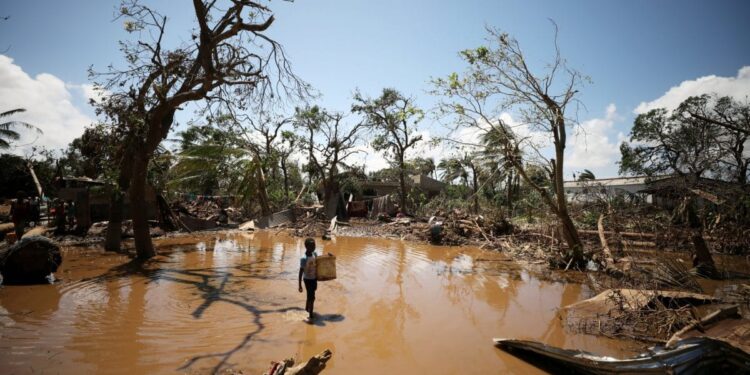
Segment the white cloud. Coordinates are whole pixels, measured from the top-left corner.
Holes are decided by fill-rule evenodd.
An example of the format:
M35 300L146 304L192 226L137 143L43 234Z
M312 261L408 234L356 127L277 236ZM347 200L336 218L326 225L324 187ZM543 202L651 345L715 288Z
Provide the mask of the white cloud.
M42 146L52 149L58 149L67 147L68 143L82 134L84 128L93 121L72 104L72 96L68 85L53 75L46 73L42 73L33 78L23 71L21 67L14 64L12 59L0 54L0 111L5 111L17 108L25 108L26 112L17 115L12 119L26 122L38 127L43 131L43 135L38 135L33 132L21 129L22 139L14 144L18 145L12 152L22 154L31 146Z
M355 149L362 152L355 153L345 161L354 165L364 165L366 173L377 171L388 167L388 162L382 152L375 151L369 144L357 146Z
M723 77L711 75L681 82L679 85L671 88L662 96L650 102L641 102L634 111L635 115L647 112L653 109L660 108L674 109L683 101L689 97L698 95L715 93L722 96L730 96L739 99L745 99L750 93L750 66L745 66L738 70L737 77Z
M605 168L614 166L620 155L618 144L620 140L624 138L623 134L618 135L618 142L611 142L609 133L611 133L614 127L614 123L620 119L615 104L609 104L606 109L604 118L596 118L588 120L580 124L580 127L572 136L568 143L565 159L567 165L566 170L573 170L590 169L594 171L598 168Z

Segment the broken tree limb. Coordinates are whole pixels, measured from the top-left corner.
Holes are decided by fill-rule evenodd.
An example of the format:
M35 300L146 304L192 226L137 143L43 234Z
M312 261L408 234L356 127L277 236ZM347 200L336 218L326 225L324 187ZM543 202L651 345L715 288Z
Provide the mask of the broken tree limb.
M665 348L671 349L671 348L675 347L676 343L681 340L684 334L696 328L702 331L704 327L728 318L735 318L739 317L739 305L732 305L724 308L721 308L686 326L672 335L665 345Z
M634 237L651 238L655 238L656 234L652 233L630 232L619 232L620 235L624 237ZM581 229L578 233L585 234L594 235L598 234L598 230L585 230ZM605 231L606 235L613 235L617 233L610 231Z
M305 192L307 188L307 184L305 184L300 191L295 199L295 202L298 202L303 193Z
M478 223L474 220L475 221L472 221L474 225L487 242L490 243L492 242L486 234Z
M43 190L38 178L34 170L33 166L31 162L30 162L26 164L28 168L33 180L39 197L41 198L43 195Z
M608 243L604 233L604 228L603 221L605 216L602 212L599 217L597 225L598 229L599 238L601 243L603 255L604 255L605 266L607 269L614 268L614 259L608 245Z

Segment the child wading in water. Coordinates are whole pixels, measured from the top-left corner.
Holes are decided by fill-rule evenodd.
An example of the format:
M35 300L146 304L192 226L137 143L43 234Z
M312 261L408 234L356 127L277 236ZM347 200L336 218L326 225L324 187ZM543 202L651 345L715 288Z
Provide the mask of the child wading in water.
M305 256L301 257L300 262L300 268L298 280L298 289L300 293L303 291L302 282L304 280L305 289L307 293L306 298L306 305L305 309L309 315L305 322L312 322L313 318L313 310L317 285L316 255L315 252L316 244L314 238L306 238L304 244L306 249Z

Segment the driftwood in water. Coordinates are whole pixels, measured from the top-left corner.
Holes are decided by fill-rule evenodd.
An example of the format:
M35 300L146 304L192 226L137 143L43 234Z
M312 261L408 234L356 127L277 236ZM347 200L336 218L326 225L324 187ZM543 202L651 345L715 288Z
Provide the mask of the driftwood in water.
M62 256L60 250L59 245L53 241L43 236L32 236L25 237L10 247L0 251L0 273L2 273L5 283L34 283L45 282L48 275L56 271L62 262Z
M325 369L327 362L332 358L332 353L328 348L319 354L312 357L307 361L296 366L294 366L294 359L290 358L286 359L281 362L274 362L271 368L263 375L317 375Z

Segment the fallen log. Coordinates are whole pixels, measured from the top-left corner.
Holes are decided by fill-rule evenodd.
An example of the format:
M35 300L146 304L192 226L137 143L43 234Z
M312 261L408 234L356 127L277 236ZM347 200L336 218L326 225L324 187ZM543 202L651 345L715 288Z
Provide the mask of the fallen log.
M656 234L652 233L630 232L619 232L619 235L626 237L630 237L649 238L651 239L656 238ZM578 230L579 234L590 235L598 235L598 230L586 230L580 229L582 230ZM605 231L605 234L610 235L615 235L616 233L612 231Z
M0 251L0 272L3 276L4 282L9 284L28 283L42 283L47 281L47 276L56 271L62 262L62 257L59 246L57 243L43 236L32 236L25 237L10 247Z
M740 317L739 309L739 305L732 305L727 307L721 308L686 326L674 333L664 346L665 348L670 349L674 348L681 339L689 332L695 329L705 332L707 326L726 319L732 318L736 319Z
M37 226L30 229L23 234L22 238L24 238L34 236L44 236L48 230L50 228L48 228L44 226Z
M605 265L606 269L614 268L614 259L611 252L609 248L607 239L605 235L604 226L603 227L604 214L600 214L597 225L598 229L598 233L604 257Z
M10 222L8 223L1 223L0 226L0 233L4 233L13 231L15 227L14 223Z

